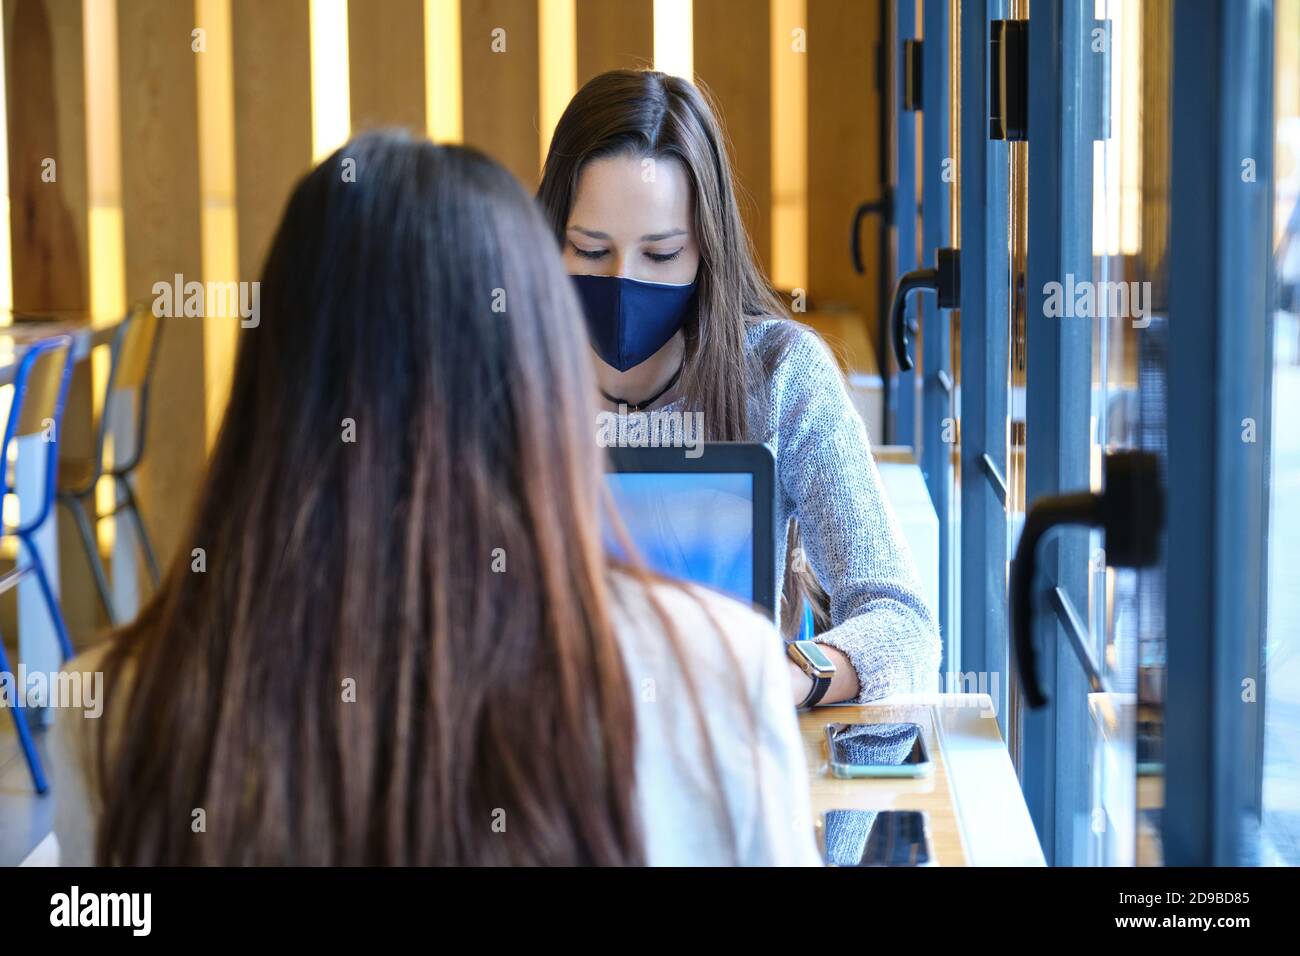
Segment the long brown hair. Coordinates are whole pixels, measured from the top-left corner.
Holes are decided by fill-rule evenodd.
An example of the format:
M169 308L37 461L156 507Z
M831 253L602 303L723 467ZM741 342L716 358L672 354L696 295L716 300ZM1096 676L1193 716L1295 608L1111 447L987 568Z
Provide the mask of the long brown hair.
M229 405L187 545L140 619L120 633L107 659L110 735L100 735L98 767L104 804L96 853L102 863L341 864L632 864L644 859L634 805L635 707L611 623L612 595L598 521L601 453L591 437L594 384L577 304L545 225L516 181L476 152L385 133L358 136L303 179L290 199L262 276L260 326L243 332Z
M752 323L789 316L758 263L739 211L733 174L723 129L706 96L692 83L673 75L647 70L613 70L592 78L574 96L554 129L537 197L558 240L563 243L582 168L593 159L622 155L649 158L673 157L683 164L692 188L694 225L701 252L696 310L685 326L686 353L680 384L688 407L702 412L706 438L719 441L768 440L770 436L752 434L750 412L794 337L796 325L784 322L765 338L761 354L746 350L746 334ZM821 627L829 626L828 599L811 572L798 570L793 559L801 547L797 525L789 531L783 598L783 631L797 631L800 600L807 597Z

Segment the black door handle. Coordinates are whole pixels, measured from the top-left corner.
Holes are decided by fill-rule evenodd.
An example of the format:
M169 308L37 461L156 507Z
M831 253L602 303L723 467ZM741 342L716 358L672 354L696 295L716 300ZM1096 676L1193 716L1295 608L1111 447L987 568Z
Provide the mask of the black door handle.
M861 228L863 220L869 215L881 215L882 242L886 230L891 224L892 199L888 187L885 196L878 200L863 202L856 208L852 219L850 241L850 254L853 267L856 273L860 275L866 273L862 259L861 240Z
M896 360L900 371L910 371L915 367L908 348L908 333L915 334L918 328L915 322L909 322L906 313L908 296L913 292L921 290L934 290L937 294L939 307L947 309L957 308L960 300L960 253L958 249L942 248L936 250L936 268L923 268L906 273L898 280L891 307L890 327Z
M1164 498L1157 457L1149 452L1123 451L1106 454L1104 466L1104 487L1100 493L1082 492L1040 498L1029 507L1010 573L1010 618L1018 672L1029 708L1038 709L1048 702L1037 680L1035 647L1033 637L1033 585L1036 573L1037 547L1049 529L1066 524L1100 527L1104 530L1107 565L1115 567L1146 567L1157 561L1159 535L1164 523Z

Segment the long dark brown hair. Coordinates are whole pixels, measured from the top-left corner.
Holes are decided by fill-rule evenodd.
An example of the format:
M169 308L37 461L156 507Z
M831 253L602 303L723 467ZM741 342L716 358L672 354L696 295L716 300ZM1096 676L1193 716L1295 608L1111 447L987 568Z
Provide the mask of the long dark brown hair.
M591 436L595 386L576 301L545 224L520 186L495 163L471 151L378 132L353 139L306 177L292 194L262 275L260 326L243 331L229 404L188 542L140 619L119 633L106 662L110 711L97 753L103 803L96 856L106 864L542 864L623 864L644 859L634 803L635 708L610 619L614 598L599 526L601 453Z
M732 167L722 126L706 96L687 80L660 72L645 70L613 70L594 77L575 94L555 127L537 196L558 242L563 243L581 172L588 161L627 154L638 158L675 158L683 164L692 189L694 226L701 253L696 312L687 318L681 388L688 408L702 412L706 438L718 441L768 440L770 436L752 434L751 409L788 348L797 327L787 321L765 338L761 354L746 350L746 334L752 324L789 315L759 265L739 211ZM797 630L799 598L808 597L821 626L829 625L826 596L811 573L797 571L792 556L801 548L797 527L791 526L783 594L783 630Z

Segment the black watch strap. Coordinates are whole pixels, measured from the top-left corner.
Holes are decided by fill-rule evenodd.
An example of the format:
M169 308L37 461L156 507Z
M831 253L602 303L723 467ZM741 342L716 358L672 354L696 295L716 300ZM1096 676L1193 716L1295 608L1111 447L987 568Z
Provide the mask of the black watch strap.
M811 708L817 705L829 690L833 678L826 676L810 676L812 681L812 686L806 698L798 705L798 709L802 710Z

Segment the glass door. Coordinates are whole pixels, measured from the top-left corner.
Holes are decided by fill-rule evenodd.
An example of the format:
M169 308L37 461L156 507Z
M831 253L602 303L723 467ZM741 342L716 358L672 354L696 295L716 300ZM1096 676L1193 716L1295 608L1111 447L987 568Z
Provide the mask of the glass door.
M1300 406L1300 0L1279 0L1276 11L1275 118L1275 155L1272 244L1274 269L1272 426L1268 475L1270 503L1268 566L1267 640L1264 655L1266 686L1263 753L1261 862L1300 867L1300 430L1286 417Z
M1167 0L1097 0L1088 39L1090 55L1100 60L1096 75L1098 136L1093 142L1092 247L1097 314L1092 323L1092 369L1089 416L1089 473L1091 490L1100 492L1105 454L1135 448L1164 455L1166 426L1164 353L1168 311L1165 263L1167 241L1170 123L1169 103L1171 7ZM1102 866L1158 863L1159 809L1162 803L1162 710L1164 674L1164 567L1143 569L1109 567L1101 532L1093 531L1089 544L1087 621L1092 653L1106 679L1107 690L1089 693L1092 775L1088 847L1080 853L1088 863Z
M1012 332L1013 514L1043 498L1082 491L1102 493L1110 454L1138 450L1163 455L1166 428L1164 351L1167 331L1164 265L1168 230L1171 0L1031 0L1029 67L1029 136L1024 155L1013 158L1013 180L1024 169L1027 232L1016 234L1013 277L1023 256L1025 285L1020 287ZM1058 865L1129 865L1157 860L1139 857L1139 845L1154 851L1161 797L1164 569L1116 567L1100 529L1065 527L1040 545L1035 620L1039 678L1049 700L1041 709L1029 709L1016 694L1021 779L1049 862ZM1059 36L1055 50L1036 39ZM1023 393L1023 421L1016 413Z
M959 31L953 26L960 14L958 0L897 0L891 5L895 56L896 159L893 220L897 239L897 271L888 319L888 361L896 372L889 395L891 441L912 447L938 521L938 575L937 614L944 652L941 668L948 675L960 668L960 621L957 615L957 496L955 488L957 432L957 370L953 347L954 316L958 308L960 268L955 246L958 169L955 145L960 138L954 84L960 68Z
M894 242L893 273L889 278L889 288L894 289L902 277L918 267L919 219L918 171L920 151L918 141L920 106L916 80L920 70L915 70L921 0L894 0L890 5L890 36L892 47L887 63L891 66L890 87L891 112L894 125L891 180L893 184L891 221ZM920 446L919 422L920 408L917 371L900 369L894 357L895 349L887 316L882 316L888 345L880 360L891 382L887 392L886 433L890 444L910 446L916 453Z
M1007 560L1009 516L1016 510L1008 480L1012 473L1008 420L1011 403L1012 218L1010 156L1012 143L989 136L989 83L994 23L1009 16L1009 0L959 0L951 34L955 47L953 107L957 133L953 138L956 190L953 205L953 233L961 258L960 309L954 312L955 415L960 423L955 434L956 511L959 528L953 538L960 565L960 670L948 672L946 690L989 693L1004 739L1009 739L1008 702L1011 682L1007 640Z
M944 649L943 672L951 672L959 666L960 630L955 606L957 573L953 446L956 441L954 404L956 388L952 345L955 308L945 297L946 290L935 288L935 294L922 295L913 308L921 315L919 348L921 432L918 437L919 462L939 523L939 592L937 612ZM952 23L956 4L951 0L922 0L921 88L923 92L920 145L921 165L921 265L935 269L953 246L953 208L955 204L956 161L953 154L955 101L952 97L951 78L959 35Z

